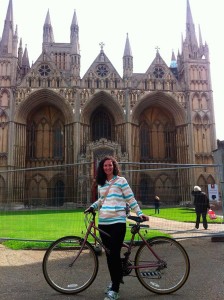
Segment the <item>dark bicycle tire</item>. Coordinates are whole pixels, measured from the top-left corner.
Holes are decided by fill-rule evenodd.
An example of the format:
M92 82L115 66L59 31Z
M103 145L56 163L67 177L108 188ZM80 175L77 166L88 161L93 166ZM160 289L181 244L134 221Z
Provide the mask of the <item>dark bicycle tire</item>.
M147 289L152 292L158 294L169 294L177 291L184 285L188 278L190 270L190 263L188 255L186 251L181 244L172 238L166 237L160 236L162 237L155 237L148 240L147 242L162 262L158 260L154 254L150 250L146 244L142 244L139 248L136 254L135 259L135 266L140 265L142 268L135 269L136 275L141 284ZM151 267L144 267L142 266L147 264L151 264Z
M84 248L79 256L77 257L80 248L83 242L82 238L75 236L67 236L59 239L52 243L46 252L43 259L42 268L44 276L48 284L55 290L61 293L66 294L75 294L83 291L91 285L95 279L98 272L98 267L99 265L97 256L92 245L88 242L86 242Z

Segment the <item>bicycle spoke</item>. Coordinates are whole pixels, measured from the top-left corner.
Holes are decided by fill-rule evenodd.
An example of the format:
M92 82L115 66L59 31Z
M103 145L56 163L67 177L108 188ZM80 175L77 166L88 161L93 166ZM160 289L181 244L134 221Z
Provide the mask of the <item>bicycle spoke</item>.
M98 260L96 255L92 246L87 242L84 248L80 254L79 253L81 246L83 240L78 237L66 237L60 239L52 244L46 253L43 262L43 269L44 275L48 283L56 290L62 293L69 294L76 293L80 292L84 290L92 283L96 276L98 269Z
M190 267L189 259L186 252L182 246L176 241L172 239L164 237L157 237L159 238L154 238L148 241L151 247L156 254L160 259L160 261L153 255L146 245L142 245L138 250L136 254L136 259L135 264L142 267L136 270L136 274L139 280L145 288L155 293L162 294L168 294L177 291L186 281L189 275Z

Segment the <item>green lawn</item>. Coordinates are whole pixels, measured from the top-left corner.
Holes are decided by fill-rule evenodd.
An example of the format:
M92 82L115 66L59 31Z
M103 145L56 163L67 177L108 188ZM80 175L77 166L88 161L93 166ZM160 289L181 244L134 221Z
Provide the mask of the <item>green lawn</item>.
M67 235L75 235L82 236L85 231L84 218L83 209L78 209L76 210L43 210L5 211L0 211L0 216L1 220L0 225L0 238L9 238L12 240L5 241L4 244L13 249L35 248L46 247L52 241ZM162 208L159 215L154 215L154 209L143 209L144 213L150 216L154 216L165 219L186 222L195 222L195 213L193 209L189 208ZM157 235L166 235L158 231L142 230L146 238ZM209 220L209 217L207 222L217 222L221 223L223 219ZM126 237L126 241L130 239L130 231L128 226Z
M196 218L195 212L194 208L178 207L174 207L176 208L161 208L160 210L160 214L154 214L154 209L144 209L144 213L149 215L154 216L161 218L168 219L166 220L171 220L185 222L190 222L194 223ZM210 220L208 216L207 217L208 223L222 223L222 218L220 218L220 217L214 220Z

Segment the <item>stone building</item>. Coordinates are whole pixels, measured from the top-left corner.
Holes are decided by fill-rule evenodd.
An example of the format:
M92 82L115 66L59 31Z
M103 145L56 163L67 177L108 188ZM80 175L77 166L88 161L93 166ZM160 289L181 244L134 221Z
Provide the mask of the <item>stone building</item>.
M193 185L198 184L205 189L208 183L216 183L215 170L208 165L213 164L213 151L216 147L216 138L208 45L202 42L201 31L197 37L189 2L187 0L186 35L183 39L181 50L177 54L171 53L171 62L168 67L157 49L155 56L145 73L134 73L134 60L128 34L124 40L123 75L119 74L106 54L102 42L98 54L84 75L80 77L81 59L79 44L79 27L75 11L71 22L69 43L55 43L49 10L43 26L42 51L36 61L30 66L27 47L23 48L22 41L18 36L17 30L14 26L12 0L9 0L0 46L0 202L23 202L25 198L43 205L62 205L69 202L81 207L91 200L91 185L98 160L105 154L115 155L125 171L130 163L140 171L126 173L143 204L157 192L163 201L186 201ZM147 169L155 169L151 173Z

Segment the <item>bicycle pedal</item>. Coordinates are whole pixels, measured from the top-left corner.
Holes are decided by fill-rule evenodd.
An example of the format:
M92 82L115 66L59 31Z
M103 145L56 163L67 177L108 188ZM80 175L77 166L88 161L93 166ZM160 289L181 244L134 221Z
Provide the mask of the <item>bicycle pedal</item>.
M141 272L141 275L144 277L158 279L162 278L161 277L161 273L157 271L152 271L150 272Z

